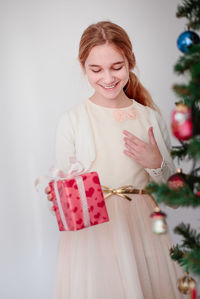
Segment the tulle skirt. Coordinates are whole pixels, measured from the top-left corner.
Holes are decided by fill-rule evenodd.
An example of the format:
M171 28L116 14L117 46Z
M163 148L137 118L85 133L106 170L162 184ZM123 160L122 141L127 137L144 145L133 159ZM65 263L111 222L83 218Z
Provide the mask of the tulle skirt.
M55 282L54 291L54 299L175 299L188 298L188 296L184 296L177 290L177 279L183 276L183 272L176 262L172 261L169 255L169 248L173 245L169 233L162 235L155 235L152 231L152 224L150 214L156 205L148 195L131 195L132 201L113 195L105 200L110 221L74 232L67 231L61 233L58 250Z

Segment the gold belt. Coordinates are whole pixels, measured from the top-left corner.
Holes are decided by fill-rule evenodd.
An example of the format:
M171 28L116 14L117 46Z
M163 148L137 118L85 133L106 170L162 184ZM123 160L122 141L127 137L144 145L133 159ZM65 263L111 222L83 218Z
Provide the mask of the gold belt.
M135 188L131 185L127 185L114 189L110 188L106 186L102 186L102 191L107 194L104 197L105 199L112 195L117 195L121 197L125 198L130 201L133 199L126 195L128 194L140 194L138 195L144 194L148 194L152 199L154 203L155 203L157 207L158 205L153 196L150 194L144 189L137 189Z

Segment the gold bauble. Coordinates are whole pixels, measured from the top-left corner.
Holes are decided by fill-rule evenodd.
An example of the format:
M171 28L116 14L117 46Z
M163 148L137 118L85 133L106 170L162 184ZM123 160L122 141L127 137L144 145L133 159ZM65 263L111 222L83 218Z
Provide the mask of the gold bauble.
M177 285L178 289L181 293L185 294L189 294L190 290L194 289L195 287L196 289L196 281L186 273L185 276L179 279L178 278Z

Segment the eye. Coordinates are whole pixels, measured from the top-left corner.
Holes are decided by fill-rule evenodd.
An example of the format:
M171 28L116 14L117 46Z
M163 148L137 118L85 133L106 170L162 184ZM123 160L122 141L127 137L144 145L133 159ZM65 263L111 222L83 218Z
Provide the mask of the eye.
M92 72L96 73L100 72L100 70L92 70Z
M91 69L92 72L97 73L101 71L102 70L95 70ZM123 68L121 67L123 66L117 68L113 68L113 70L117 71Z
M114 68L114 70L117 70L115 71L122 69L122 66L118 68Z

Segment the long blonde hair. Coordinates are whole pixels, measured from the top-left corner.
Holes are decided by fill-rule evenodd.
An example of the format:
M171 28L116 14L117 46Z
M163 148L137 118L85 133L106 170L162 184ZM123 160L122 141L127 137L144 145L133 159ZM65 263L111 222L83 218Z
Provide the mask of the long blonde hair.
M135 56L133 52L132 45L128 35L124 29L118 25L113 23L109 21L102 21L95 24L92 24L84 30L83 34L82 34L79 46L79 53L78 58L82 66L84 67L87 58L90 52L93 47L107 43L111 44L122 53L124 54L128 61L130 70L133 70L136 64ZM127 96L131 99L133 99L145 106L148 106L156 110L158 110L150 94L147 90L141 83L135 74L131 71L129 71L129 79L127 83L124 87L124 91Z

